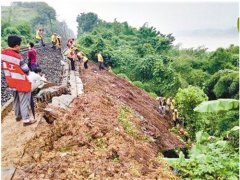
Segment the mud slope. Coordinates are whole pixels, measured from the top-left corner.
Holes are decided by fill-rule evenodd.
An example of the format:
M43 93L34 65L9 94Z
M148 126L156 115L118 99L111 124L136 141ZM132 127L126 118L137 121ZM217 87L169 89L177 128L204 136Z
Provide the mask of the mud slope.
M82 71L82 78L84 85L84 92L92 97L89 97L90 102L95 100L96 96L101 97L106 99L111 98L115 102L128 106L132 109L139 115L138 120L136 123L140 126L149 128L156 134L160 150L166 150L173 149L177 147L182 145L182 144L175 135L171 134L167 129L171 127L171 124L169 120L161 117L157 111L157 104L156 100L150 97L147 93L133 85L124 79L120 78L113 74L106 71L99 72L95 66L91 66L90 69ZM81 100L75 103L81 103Z
M176 179L168 166L159 153L162 150L166 150L185 146L174 134L171 134L168 130L170 124L167 119L161 118L155 108L157 105L154 99L150 98L146 93L131 84L125 80L105 71L99 72L94 64L90 64L90 69L81 71L81 77L84 83L84 95L74 100L72 107L67 110L55 110L59 118L51 125L47 125L43 123L39 125L35 138L28 143L22 160L18 165L18 169L15 174L14 179L20 179L26 177L30 179Z

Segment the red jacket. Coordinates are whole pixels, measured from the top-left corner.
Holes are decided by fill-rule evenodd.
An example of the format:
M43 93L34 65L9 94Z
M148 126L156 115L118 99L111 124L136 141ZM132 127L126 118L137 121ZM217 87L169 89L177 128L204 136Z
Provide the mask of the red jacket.
M22 56L18 53L9 48L5 48L7 49L2 50L1 55L2 64L2 68L4 72L6 81L9 87L12 88L13 88L20 92L31 92L31 82L29 82L29 81L26 74L23 71L20 66L20 61L22 60Z

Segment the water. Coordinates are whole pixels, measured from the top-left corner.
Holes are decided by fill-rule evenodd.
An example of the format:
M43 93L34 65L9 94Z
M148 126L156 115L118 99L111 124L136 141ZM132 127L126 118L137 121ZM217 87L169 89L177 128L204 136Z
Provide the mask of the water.
M174 37L177 39L174 41L174 45L181 44L180 47L181 48L196 48L200 46L204 46L204 47L208 48L208 51L213 51L220 47L222 47L226 48L230 46L230 44L239 45L239 41L238 37L189 37L191 36L187 37L180 36L178 37Z

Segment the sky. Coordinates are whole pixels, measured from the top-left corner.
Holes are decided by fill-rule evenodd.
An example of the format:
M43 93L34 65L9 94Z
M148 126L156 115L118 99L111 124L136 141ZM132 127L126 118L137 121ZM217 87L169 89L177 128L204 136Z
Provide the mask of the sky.
M214 50L218 47L227 47L231 44L238 44L239 39L238 38L239 34L237 31L236 24L239 13L239 6L238 1L188 1L157 1L150 0L146 1L138 0L89 0L41 0L47 3L56 10L58 20L65 20L68 25L76 34L77 32L77 25L76 18L78 14L85 12L93 12L97 14L99 18L111 23L115 18L121 22L127 21L129 25L139 28L146 22L148 22L149 26L153 26L162 33L165 34L173 33L173 35L176 39L174 44L181 44L181 48L186 48L202 46L209 48L209 50ZM7 5L13 1L6 0L2 0L0 5ZM36 0L25 0L28 1L38 1Z

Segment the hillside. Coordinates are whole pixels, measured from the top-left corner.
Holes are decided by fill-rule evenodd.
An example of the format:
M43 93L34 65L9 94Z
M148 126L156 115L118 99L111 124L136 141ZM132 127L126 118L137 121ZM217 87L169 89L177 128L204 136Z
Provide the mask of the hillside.
M96 65L90 63L90 69L86 70L82 70L81 75L84 85L84 94L75 100L72 104L70 109L66 110L55 110L58 118L53 125L49 125L45 122L39 123L35 138L28 143L23 158L19 163L19 167L15 174L15 178L20 178L27 177L31 179L35 178L54 179L95 178L97 179L104 178L127 178L166 179L176 179L168 166L159 153L164 150L173 149L177 147L182 147L185 145L173 134L166 130L171 126L168 120L163 118L157 113L155 100L148 96L148 94L124 80L106 71L99 72Z
M19 22L24 21L29 22L36 17L37 17L38 14L35 9L22 7L10 6L1 6L1 16L3 20L8 20L9 18L11 22ZM26 17L26 13L30 15L28 15Z
M22 37L22 46L26 46L28 42L35 42L35 38L36 30L40 27L44 29L44 41L50 41L51 34L54 32L61 36L63 42L69 38L74 36L73 31L69 29L65 21L58 21L56 15L56 10L44 2L14 2L9 6L1 6L1 17L2 15L1 24L1 47L3 48L7 47L7 38L10 34L14 34L18 35Z

